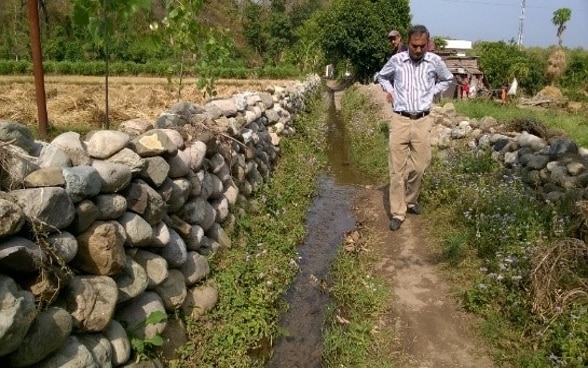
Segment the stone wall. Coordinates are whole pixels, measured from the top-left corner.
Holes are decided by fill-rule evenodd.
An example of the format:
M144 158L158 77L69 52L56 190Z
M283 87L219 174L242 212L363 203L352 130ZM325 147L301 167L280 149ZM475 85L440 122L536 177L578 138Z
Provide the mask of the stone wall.
M74 132L63 133L50 142L35 141L27 127L14 122L0 121L0 275L0 364L12 367L91 367L132 366L129 334L142 338L173 335L176 342L187 333L174 319L145 324L146 316L172 314L179 310L196 318L215 306L218 294L215 288L204 283L210 272L207 255L231 246L230 229L234 222L234 212L246 210L254 193L269 176L280 152L279 139L296 133L292 121L293 114L305 107L305 98L320 87L320 78L313 76L302 82L293 82L284 86L269 86L262 92L246 92L198 106L188 102L180 103L165 112L154 122L137 119L123 123L118 131L110 130L94 131L83 137Z
M545 201L555 202L568 194L577 200L588 199L588 150L577 146L576 142L562 131L545 127L541 124L530 120L521 120L508 125L498 121L492 117L485 117L481 119L473 119L457 114L453 105L449 103L442 107L435 107L431 113L435 120L432 144L439 147L441 152L461 144L467 144L473 151L490 150L493 157L522 178L523 182L536 190L538 195Z

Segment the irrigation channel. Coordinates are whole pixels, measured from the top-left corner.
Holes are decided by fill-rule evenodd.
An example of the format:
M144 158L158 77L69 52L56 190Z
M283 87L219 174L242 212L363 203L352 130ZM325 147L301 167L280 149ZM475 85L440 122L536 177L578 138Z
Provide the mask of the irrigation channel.
M324 287L330 266L343 240L344 233L355 228L355 220L352 211L352 205L355 192L354 186L360 178L349 159L348 142L346 138L343 120L338 111L335 102L336 94L343 92L328 92L330 103L326 132L327 136L327 150L328 168L325 173L319 176L317 194L311 204L306 217L306 239L299 249L300 263L300 271L286 297L290 309L281 317L280 326L286 331L286 335L275 342L267 368L292 368L296 367L313 368L321 366L322 344L322 331L325 311L330 298Z

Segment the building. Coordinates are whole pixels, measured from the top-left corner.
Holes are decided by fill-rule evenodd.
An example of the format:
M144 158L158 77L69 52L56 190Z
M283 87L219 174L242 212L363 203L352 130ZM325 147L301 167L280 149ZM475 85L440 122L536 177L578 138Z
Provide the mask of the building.
M444 93L443 97L448 98L455 98L459 97L460 87L463 83L467 81L470 92L470 97L475 97L479 90L485 88L485 82L483 76L483 72L479 69L477 56L467 56L468 51L472 49L472 42L465 40L445 40L447 44L441 49L435 51L445 62L448 68L454 74L454 84Z

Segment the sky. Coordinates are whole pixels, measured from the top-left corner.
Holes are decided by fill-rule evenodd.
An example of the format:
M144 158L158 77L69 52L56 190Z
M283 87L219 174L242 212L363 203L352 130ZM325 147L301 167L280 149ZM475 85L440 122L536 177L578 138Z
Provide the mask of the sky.
M445 36L450 38L474 41L509 41L518 39L521 11L521 0L410 0L410 4L413 23L426 25L432 36ZM526 0L522 42L524 46L537 46L546 47L552 45L557 45L558 41L556 34L557 28L551 21L555 10L561 8L571 8L571 18L563 35L563 45L572 48L581 47L588 50L588 0Z

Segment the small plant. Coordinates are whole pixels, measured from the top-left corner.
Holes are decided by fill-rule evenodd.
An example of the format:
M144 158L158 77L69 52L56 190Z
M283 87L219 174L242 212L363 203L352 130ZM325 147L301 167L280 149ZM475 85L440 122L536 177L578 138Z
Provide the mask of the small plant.
M164 342L162 337L158 334L156 334L150 337L145 337L141 338L136 336L137 331L149 325L155 325L167 320L168 317L166 313L161 311L155 311L150 313L144 321L132 329L129 334L130 335L131 345L136 357L136 361L148 359L154 355L155 349L162 346Z

